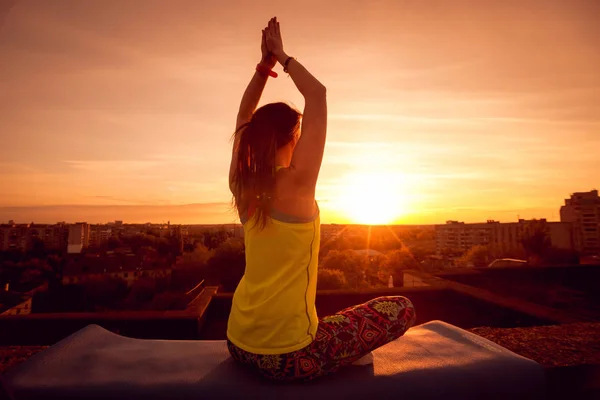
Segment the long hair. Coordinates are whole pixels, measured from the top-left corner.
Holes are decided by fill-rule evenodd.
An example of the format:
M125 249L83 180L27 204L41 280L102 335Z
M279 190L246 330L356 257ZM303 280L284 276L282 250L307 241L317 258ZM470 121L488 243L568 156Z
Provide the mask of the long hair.
M277 149L289 144L298 134L302 115L296 110L284 103L279 102L265 105L255 111L250 121L238 128L234 135L239 136L238 146L234 150L237 156L237 161L233 177L233 201L240 215L247 215L251 208L256 217L255 225L259 222L261 229L266 226L275 197L275 161Z

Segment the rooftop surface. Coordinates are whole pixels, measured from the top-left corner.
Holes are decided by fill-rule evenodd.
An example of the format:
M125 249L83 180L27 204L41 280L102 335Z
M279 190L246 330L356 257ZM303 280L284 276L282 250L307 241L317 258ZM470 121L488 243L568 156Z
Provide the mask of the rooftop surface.
M17 292L12 292L0 291L0 314L21 303L27 300L30 297Z
M442 320L488 339L515 353L538 362L546 369L551 390L555 393L572 398L591 398L600 392L600 320L597 313L577 313L571 306L581 302L547 301L557 299L556 284L579 291L583 294L595 293L598 283L595 270L581 271L587 279L570 280L558 268L541 274L552 277L547 279L537 273L517 275L517 271L493 271L494 279L499 285L489 286L490 280L487 272L466 274L457 271L451 276L428 276L431 286L423 288L401 288L318 292L316 304L319 315L328 315L348 306L360 303L381 295L402 295L411 299L417 308L418 325L433 320ZM216 288L206 287L212 291L193 313L174 314L166 313L143 315L139 313L128 315L120 313L49 314L4 317L0 318L0 374L59 340L89 324L95 323L124 336L146 338L184 340L194 339L224 340L232 293L216 293ZM524 281L539 283L552 281L552 298L537 290L537 285L525 285ZM584 302L586 311L594 311L598 298L593 297ZM507 290L516 283L522 290Z
M590 321L600 321L600 266L559 266L539 268L529 267L486 269L461 269L447 271L436 274L439 278L461 285L487 291L506 299L514 299L523 304L534 304L540 308L548 308L556 317L560 314L573 318Z
M566 367L580 365L600 365L600 323L577 323L573 324L543 326L520 328L494 328L484 327L468 329L469 331L492 341L520 355L533 360L545 367ZM49 346L5 346L0 348L0 374L12 366L19 364L28 358L47 348Z

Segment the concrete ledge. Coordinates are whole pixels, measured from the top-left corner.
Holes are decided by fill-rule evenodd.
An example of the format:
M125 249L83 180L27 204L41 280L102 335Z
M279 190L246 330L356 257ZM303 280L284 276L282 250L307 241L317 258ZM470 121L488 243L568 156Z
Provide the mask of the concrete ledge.
M195 312L185 311L168 311L164 312L150 311L127 311L123 312L29 314L25 316L0 316L0 344L5 346L16 345L52 345L67 336L91 324L98 324L113 332L129 336L152 339L198 339L198 331L199 317Z
M496 305L502 307L510 309L542 320L546 320L552 323L563 324L590 321L590 319L577 317L565 312L533 303L525 300L498 294L491 291L464 284L454 281L443 279L444 276L452 276L450 272L444 275L436 276L430 275L426 273L414 271L414 273L422 279L430 284L449 289ZM481 274L483 272L475 270L468 273L475 275Z
M261 380L253 373L236 364L230 357L223 341L164 341L133 339L113 334L97 326L89 326L42 352L2 376L5 389L14 399L80 398L143 399L191 398L246 398L250 395L263 399L278 398L299 399L328 397L350 399L401 397L427 399L450 398L523 399L544 397L545 385L543 369L539 364L515 354L485 339L440 321L434 321L409 330L405 336L374 351L374 364L366 367L348 367L334 375L305 384L278 385Z

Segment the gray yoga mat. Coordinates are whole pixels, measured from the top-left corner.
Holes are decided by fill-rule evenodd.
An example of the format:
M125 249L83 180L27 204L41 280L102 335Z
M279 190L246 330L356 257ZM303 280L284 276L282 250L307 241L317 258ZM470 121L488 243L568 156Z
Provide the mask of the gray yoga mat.
M247 398L268 399L314 399L327 398L360 399L410 398L427 399L441 398L450 399L530 399L543 397L545 388L544 371L539 364L515 354L487 340L441 321L433 321L410 329L403 337L374 351L374 365L348 367L336 374L309 383L287 384L276 384L266 381L233 362L229 355L224 341L170 341L133 339L114 334L96 325L88 326L10 370L1 378L4 389L10 398L17 400L26 399L164 399Z

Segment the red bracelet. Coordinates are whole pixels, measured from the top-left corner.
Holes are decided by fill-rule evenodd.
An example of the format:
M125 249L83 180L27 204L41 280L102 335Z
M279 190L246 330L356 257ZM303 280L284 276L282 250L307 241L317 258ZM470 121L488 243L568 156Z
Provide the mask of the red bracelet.
M256 67L256 70L263 75L267 75L273 77L273 78L277 78L278 76L278 74L274 71L264 66L259 63Z

